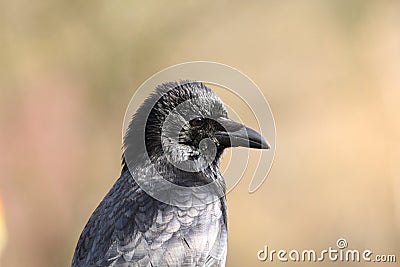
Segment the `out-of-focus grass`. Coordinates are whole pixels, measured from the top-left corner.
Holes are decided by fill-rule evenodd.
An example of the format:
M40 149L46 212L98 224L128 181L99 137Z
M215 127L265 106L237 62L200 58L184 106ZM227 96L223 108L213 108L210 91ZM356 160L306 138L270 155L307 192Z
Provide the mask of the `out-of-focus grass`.
M92 211L118 176L121 152L121 130L124 111L134 90L149 76L167 66L189 60L212 60L232 65L250 76L265 93L273 110L277 127L277 153L273 168L265 184L255 194L249 195L246 190L251 177L244 177L237 188L228 195L229 209L229 241L228 266L257 266L256 252L265 245L278 249L323 249L334 245L339 237L346 237L351 248L370 249L378 253L395 254L400 246L400 194L399 145L400 31L399 3L395 1L271 1L253 3L217 1L160 2L88 1L42 1L36 4L25 0L0 2L0 126L0 190L3 196L9 238L0 266L68 266L79 234ZM275 262L274 266L291 264ZM309 266L306 262L295 266Z

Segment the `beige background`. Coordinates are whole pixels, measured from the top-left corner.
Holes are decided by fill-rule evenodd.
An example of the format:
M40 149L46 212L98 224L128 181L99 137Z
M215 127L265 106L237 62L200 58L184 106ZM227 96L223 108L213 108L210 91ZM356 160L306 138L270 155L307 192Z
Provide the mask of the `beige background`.
M257 193L247 194L247 188L251 177L245 177L229 195L229 248L227 266L272 266L257 261L256 254L265 244L274 249L324 249L334 247L338 238L345 237L351 249L370 249L378 254L396 254L400 262L400 125L399 121L400 79L400 3L396 1L149 1L41 1L16 0L0 2L0 192L3 198L8 237L7 245L1 257L1 266L10 267L24 266L39 267L68 266L78 237L90 214L119 175L121 151L121 128L125 109L134 90L152 74L170 65L193 60L211 60L231 65L249 75L260 87L268 99L275 117L277 132L277 148L275 161L268 179ZM284 263L274 262L274 266L309 266L309 263ZM344 266L344 263L324 262L317 266ZM361 262L351 266L366 266Z

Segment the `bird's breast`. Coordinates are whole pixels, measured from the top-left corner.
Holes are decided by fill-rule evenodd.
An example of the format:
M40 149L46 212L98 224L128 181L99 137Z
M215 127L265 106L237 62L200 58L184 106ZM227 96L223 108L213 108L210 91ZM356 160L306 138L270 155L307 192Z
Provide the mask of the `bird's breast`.
M202 265L218 240L221 236L222 228L226 226L222 224L222 207L220 201L216 201L200 206L187 207L165 206L157 211L153 222L147 231L138 234L126 247L119 247L119 251L128 251L124 255L124 260L128 262L136 262L145 266L150 262L162 267L165 262L169 266L197 266Z
M145 238L151 245L151 247L155 248L169 242L173 239L179 239L186 238L186 242L189 239L197 240L205 237L210 239L208 231L215 225L219 225L222 215L222 209L220 201L216 201L201 206L185 207L168 206L164 209L158 210L154 222L145 234ZM192 248L197 247L193 244Z

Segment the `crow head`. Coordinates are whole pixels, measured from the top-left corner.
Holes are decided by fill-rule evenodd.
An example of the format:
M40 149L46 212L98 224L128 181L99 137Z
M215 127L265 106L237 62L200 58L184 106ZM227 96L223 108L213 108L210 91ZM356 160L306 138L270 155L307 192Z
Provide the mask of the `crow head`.
M209 88L202 83L193 81L181 81L162 84L156 88L155 92L144 102L135 115L129 127L124 142L125 152L125 160L136 160L141 154L146 153L153 162L158 162L172 164L179 169L190 172L199 172L211 164L217 165L225 148L239 146L262 149L268 149L269 145L262 135L242 124L229 119L224 105L217 95Z

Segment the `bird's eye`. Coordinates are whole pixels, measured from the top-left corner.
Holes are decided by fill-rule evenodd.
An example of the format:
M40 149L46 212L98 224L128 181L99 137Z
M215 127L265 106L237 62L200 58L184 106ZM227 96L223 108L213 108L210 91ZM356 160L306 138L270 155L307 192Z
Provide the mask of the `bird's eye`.
M193 127L199 127L203 125L205 121L205 119L201 117L197 117L189 121L189 124Z

